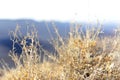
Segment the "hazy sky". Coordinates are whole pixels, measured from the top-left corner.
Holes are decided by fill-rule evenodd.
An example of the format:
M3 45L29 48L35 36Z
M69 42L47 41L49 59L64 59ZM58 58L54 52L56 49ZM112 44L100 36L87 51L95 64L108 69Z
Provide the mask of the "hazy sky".
M24 18L39 20L50 20L67 21L94 21L98 20L102 22L103 21L120 21L120 0L0 0L0 19L15 19Z

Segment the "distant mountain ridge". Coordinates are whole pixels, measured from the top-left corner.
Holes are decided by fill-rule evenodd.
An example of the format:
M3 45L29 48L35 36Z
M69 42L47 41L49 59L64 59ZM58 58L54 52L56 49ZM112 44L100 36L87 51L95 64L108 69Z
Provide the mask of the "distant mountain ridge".
M48 26L50 30L50 31L53 35L54 37L55 35L53 27L52 22L54 22L54 23L56 26L60 34L65 37L70 30L71 23L69 22L64 22L52 21L36 21L28 19L22 19L14 20L10 20L4 19L6 20L0 20L0 39L2 38L9 37L8 33L12 30L13 30L15 29L17 24L21 26L21 30L24 32L26 31L26 26L29 26L27 25L32 26L32 25L36 26L36 30L37 29L39 33L41 38L47 40L45 39L50 39L50 32L49 34L47 27L45 26ZM104 31L107 35L108 34L112 33L113 29L118 25L115 23L106 23L104 24L103 25ZM80 24L84 27L88 25L88 24L84 22L80 22L82 23L78 23Z

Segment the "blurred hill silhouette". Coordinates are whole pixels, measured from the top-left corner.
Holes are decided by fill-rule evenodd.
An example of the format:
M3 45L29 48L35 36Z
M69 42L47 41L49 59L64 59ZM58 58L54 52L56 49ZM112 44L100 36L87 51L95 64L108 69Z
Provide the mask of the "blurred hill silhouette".
M54 22L55 25L58 30L59 34L64 38L66 38L68 35L68 33L70 30L71 23L70 22L66 22L52 21L36 21L28 19L24 19L12 20L6 20L8 19L4 20L6 19L2 20L1 18L0 23L0 58L6 58L7 61L6 55L7 57L8 55L8 53L11 48L12 50L12 41L10 41L10 37L9 33L10 31L14 31L16 27L17 24L22 27L20 29L24 36L24 34L26 34L27 29L27 25L28 27L32 27L34 25L35 27L38 31L38 36L41 42L41 44L43 47L45 49L49 51L54 49L54 47L50 44L49 44L48 40L52 39L51 38L50 34L48 30L48 27L53 37L56 37L56 34L54 30L52 22ZM117 24L113 22L114 23L104 23L103 26L103 30L106 36L107 35L112 35L114 30L117 26ZM84 22L80 22L79 24L83 26L83 29L85 29L85 25L86 26L90 25ZM90 26L93 26L97 24L91 23ZM19 53L20 53L19 49L18 52ZM49 48L52 47L51 49Z

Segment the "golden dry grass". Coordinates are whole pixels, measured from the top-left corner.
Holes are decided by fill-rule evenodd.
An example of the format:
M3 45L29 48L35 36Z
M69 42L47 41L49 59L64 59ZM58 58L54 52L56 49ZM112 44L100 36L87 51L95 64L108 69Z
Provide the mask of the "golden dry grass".
M59 40L53 42L55 48L58 53L58 57L48 54L50 53L41 48L41 46L38 39L37 38L37 33L34 29L30 32L27 32L27 35L23 37L19 37L21 36L18 28L13 32L12 33L11 39L13 40L13 50L10 51L10 56L14 62L15 64L15 68L10 68L6 66L8 65L3 65L3 69L0 70L3 74L1 78L1 80L119 80L120 78L120 67L119 69L120 64L119 60L120 52L120 34L118 28L116 33L113 38L109 37L99 38L99 34L103 34L100 28L94 29L96 28L88 28L84 33L81 28L82 27L76 26L73 31L71 31L69 35L69 38L65 41L61 38L55 26L56 25L53 25ZM21 46L22 50L22 54L19 56L16 55L14 46L17 42ZM50 59L53 61L46 60L46 58L45 57L42 63L41 60L41 55L44 51L44 56L46 56ZM31 39L31 44L29 45L25 44L27 43L27 39Z

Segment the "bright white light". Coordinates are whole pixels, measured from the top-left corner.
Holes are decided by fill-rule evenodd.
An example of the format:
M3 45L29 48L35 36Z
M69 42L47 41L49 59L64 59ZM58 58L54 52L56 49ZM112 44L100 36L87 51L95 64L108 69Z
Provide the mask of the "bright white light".
M29 18L39 20L49 20L72 21L94 21L98 20L103 21L120 21L120 10L119 12L120 4L119 6L120 0L0 0L0 18L3 19L12 19L25 18Z

